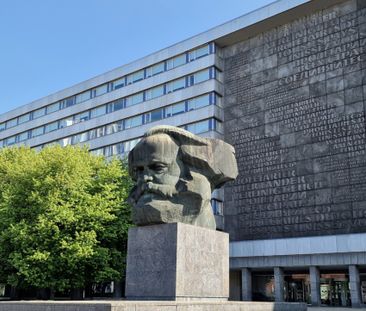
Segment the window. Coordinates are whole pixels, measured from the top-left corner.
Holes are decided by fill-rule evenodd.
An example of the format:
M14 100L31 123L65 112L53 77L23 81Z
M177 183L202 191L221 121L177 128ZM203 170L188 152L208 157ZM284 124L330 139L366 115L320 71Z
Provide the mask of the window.
M125 122L125 129L131 128L134 127L141 125L142 125L142 116L140 116L142 115L126 119Z
M19 116L18 120L18 124L25 123L23 122L28 122L30 119L31 114L30 113L26 113L28 114L25 114L21 116Z
M212 199L211 202L212 208L214 215L218 215L222 216L223 214L223 202L216 199Z
M6 141L7 146L8 146L12 145L16 143L16 136L11 136L13 137L8 137Z
M159 109L158 109L145 114L145 123L148 123L157 121L163 119L163 108Z
M113 123L106 126L106 133L107 135L115 133L123 130L123 121L118 121L120 122Z
M99 127L101 128L97 128L89 131L89 139L92 140L90 139L95 139L101 137L105 135L105 127Z
M130 96L127 98L126 99L126 107L130 106L143 102L143 92L136 94L132 96Z
M89 111L85 111L85 112L80 113L74 116L74 123L77 123L89 120Z
M65 147L69 145L71 145L71 141L72 141L71 137L67 137L59 140L59 144L63 147Z
M98 156L103 156L104 154L104 148L98 148L100 149L91 150L90 152L95 155Z
M107 108L108 113L116 111L123 109L124 105L124 99L119 99L121 100L118 100L112 103L108 104L108 108Z
M17 125L17 118L13 118L15 119L12 119L6 122L6 127L7 129L13 127Z
M73 136L72 143L75 144L76 144L87 141L88 139L88 132L83 132L85 133L81 133L77 135Z
M223 123L215 119L213 121L213 129L219 133L223 134L224 132Z
M19 133L17 140L19 142L20 142L24 141L28 139L28 132L24 132L20 134Z
M1 140L0 143L0 148L4 147L4 140Z
M198 109L202 107L207 106L210 104L210 95L208 94L203 96L202 96L192 99L188 101L188 111L195 110L193 109Z
M32 115L33 119L35 119L45 115L46 113L46 109L45 107L43 108L38 109L34 111L33 111Z
M58 102L47 106L47 114L49 114L53 112L58 111L60 108L60 103Z
M114 81L112 85L113 85L113 90L115 90L121 88L125 86L125 82L126 80L124 76L123 78L121 78L117 80Z
M74 96L67 98L61 101L61 109L63 109L73 106L75 103L75 96Z
M141 71L138 71L127 76L127 84L129 84L134 83L143 79L144 79L144 70L139 70Z
M190 52L189 53L189 61L192 61L198 58L205 56L209 54L209 45L206 45L202 47L197 49Z
M58 123L57 121L46 125L45 126L45 133L47 133L58 129Z
M185 54L181 54L181 55L175 57L171 59L167 60L167 70L169 70L182 65L186 63L186 56Z
M100 116L106 114L106 105L102 105L102 106L95 108L91 110L91 118L99 117Z
M181 89L185 88L185 77L178 79L173 81L166 84L166 89L167 93L173 92L178 90Z
M146 91L145 90L145 94L146 100L148 100L164 95L164 87L163 85L152 88Z
M187 125L187 130L195 134L198 134L203 133L209 131L209 120L205 120L200 122Z
M0 126L0 131L2 131L6 129L6 123L4 122L5 123L1 123Z
M34 137L36 137L44 134L44 127L42 126L34 129L32 129L31 134L32 139Z
M209 69L208 69L201 71L194 74L193 77L193 84L196 84L210 79Z
M74 124L74 121L72 116L69 117L64 119L60 121L59 126L59 128L64 128L70 126Z
M170 117L178 114L186 112L185 111L185 103L183 102L172 105L166 108L166 117Z
M164 61L153 66L147 68L146 71L146 77L150 77L160 73L164 71Z
M90 99L91 98L91 94L90 90L87 91L80 94L76 95L76 100L75 98L76 104L77 104L85 101Z
M108 92L108 84L104 84L92 90L93 94L93 98L94 97L100 96Z

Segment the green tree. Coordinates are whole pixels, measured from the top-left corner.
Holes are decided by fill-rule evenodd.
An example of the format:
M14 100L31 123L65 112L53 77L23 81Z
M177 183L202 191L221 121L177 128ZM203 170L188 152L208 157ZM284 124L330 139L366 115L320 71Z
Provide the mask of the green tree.
M26 147L0 149L0 281L19 287L33 286L37 288L48 288L60 291L84 287L88 283L120 279L125 267L127 232L130 225L130 210L126 201L131 185L126 166L122 161L115 159L108 161L101 157L90 154L86 148L50 146L38 152Z

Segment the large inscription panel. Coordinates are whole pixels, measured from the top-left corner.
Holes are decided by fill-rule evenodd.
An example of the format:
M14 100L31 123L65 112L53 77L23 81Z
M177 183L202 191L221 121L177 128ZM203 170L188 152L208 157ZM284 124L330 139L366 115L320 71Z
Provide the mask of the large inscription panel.
M272 238L362 232L366 232L366 133L365 129L366 89L366 9L362 1L352 0L298 19L290 23L224 49L225 69L225 139L235 147L239 166L239 178L225 188L225 228L233 240Z

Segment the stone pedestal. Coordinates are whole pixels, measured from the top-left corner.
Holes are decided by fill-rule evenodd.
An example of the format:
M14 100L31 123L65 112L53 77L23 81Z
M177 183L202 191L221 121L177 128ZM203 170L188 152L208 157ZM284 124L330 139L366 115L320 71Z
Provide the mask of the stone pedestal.
M141 227L137 227L129 229L126 280L126 298L130 300L199 300L226 301L229 295L229 238L227 233L217 231L181 223L173 223Z

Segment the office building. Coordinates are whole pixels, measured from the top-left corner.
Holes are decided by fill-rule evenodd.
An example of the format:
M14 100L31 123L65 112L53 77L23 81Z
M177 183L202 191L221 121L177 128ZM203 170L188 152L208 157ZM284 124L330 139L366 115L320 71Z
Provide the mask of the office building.
M224 139L235 147L239 169L239 179L215 192L213 203L219 229L230 233L231 299L243 300L303 301L316 305L359 306L366 302L366 132L365 128L366 68L366 0L279 0L267 6L131 63L11 111L0 116L0 147L25 144L37 149L55 143L62 145L88 144L92 153L125 156L149 127L160 124L180 126L202 136Z

